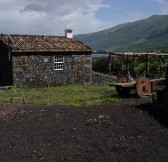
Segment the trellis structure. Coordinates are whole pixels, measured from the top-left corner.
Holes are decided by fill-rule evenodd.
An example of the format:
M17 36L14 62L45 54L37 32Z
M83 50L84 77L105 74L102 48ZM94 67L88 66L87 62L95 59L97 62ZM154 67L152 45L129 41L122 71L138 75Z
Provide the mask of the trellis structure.
M138 57L143 57L141 56L145 57L146 63L146 68L145 66L146 71L146 75L148 78L150 68L149 65L149 61L150 63L149 58L152 56L158 56L159 58L159 74L161 77L162 73L162 62L161 58L164 56L168 56L168 54L166 53L138 53L128 52L124 52L116 53L118 52L107 51L107 53L109 56L109 70L111 73L112 60L112 56L120 56L121 58L121 74L123 71L123 62L126 57L126 71L129 71L129 58L132 57L133 57L133 69L135 69L135 58Z

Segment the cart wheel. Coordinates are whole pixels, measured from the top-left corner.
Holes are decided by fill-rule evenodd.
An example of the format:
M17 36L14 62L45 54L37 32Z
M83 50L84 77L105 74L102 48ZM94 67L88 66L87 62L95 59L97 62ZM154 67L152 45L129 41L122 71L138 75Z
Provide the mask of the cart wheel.
M122 97L128 97L130 95L131 89L127 87L116 86L116 90L119 96Z
M151 93L151 82L147 77L144 77L140 78L137 82L136 86L136 90L138 95L146 95L150 93Z

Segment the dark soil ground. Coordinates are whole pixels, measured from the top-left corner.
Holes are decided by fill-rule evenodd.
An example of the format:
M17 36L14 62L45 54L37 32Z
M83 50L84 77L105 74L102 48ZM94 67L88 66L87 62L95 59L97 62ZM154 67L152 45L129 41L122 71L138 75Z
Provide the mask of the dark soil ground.
M150 101L141 99L138 106L136 102L136 98L130 98L121 100L121 103L115 104L108 104L96 106L80 107L58 106L44 107L46 106L22 106L22 105L10 107L1 106L0 111L0 162L32 162L36 161L57 162L61 162L65 161L72 162L113 162L117 161L130 162L149 162L168 161L168 111L161 107L153 106ZM110 118L103 123L97 122L92 122L94 118L96 118L100 115L106 115Z

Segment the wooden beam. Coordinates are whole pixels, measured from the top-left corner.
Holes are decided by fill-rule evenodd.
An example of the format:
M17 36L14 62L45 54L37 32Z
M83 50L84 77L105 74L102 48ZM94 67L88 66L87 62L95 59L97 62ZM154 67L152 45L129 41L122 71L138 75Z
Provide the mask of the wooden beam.
M126 55L127 56L126 61L126 71L129 71L129 57L130 56Z
M162 60L160 55L159 57L159 67L160 65L159 70L160 74L159 74L161 78L162 74Z
M138 56L136 57L146 55L159 56L168 56L168 54L166 53L140 53L126 52L123 53L117 52L106 51L107 54L111 53L109 54L114 55L121 56L125 55L132 56Z
M146 77L148 77L149 73L149 57L146 53Z
M109 74L111 74L111 70L112 62L112 56L113 55L109 54L108 61L109 61L108 66Z
M133 56L133 73L135 73L135 63L136 59L135 61L135 56Z
M121 60L121 73L123 73L123 63L124 55L122 55Z

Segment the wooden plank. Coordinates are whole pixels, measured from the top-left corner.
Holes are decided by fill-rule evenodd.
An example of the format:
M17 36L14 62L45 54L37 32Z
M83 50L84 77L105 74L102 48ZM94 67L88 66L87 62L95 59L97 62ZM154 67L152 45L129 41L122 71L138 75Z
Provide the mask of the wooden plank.
M115 86L128 87L134 87L136 83L137 82L131 82L129 83L117 83L109 84L109 86Z
M115 86L128 87L134 87L136 83L137 82L130 82L128 83L113 83L108 85L111 86ZM158 82L166 79L164 78L159 78L157 79L150 79L151 82Z
M160 78L156 79L150 79L151 82L157 82L165 80L167 78Z

